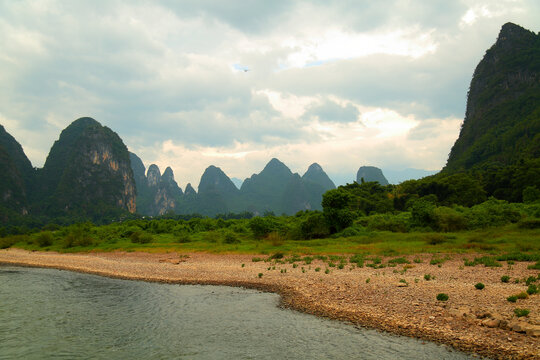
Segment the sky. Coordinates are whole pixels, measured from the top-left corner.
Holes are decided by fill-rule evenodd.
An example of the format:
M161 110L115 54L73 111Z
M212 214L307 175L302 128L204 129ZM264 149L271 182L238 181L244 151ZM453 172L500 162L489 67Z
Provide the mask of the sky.
M445 164L464 117L467 91L475 66L494 42L503 23L511 21L537 33L540 29L540 4L537 0L417 1L394 0L382 1L189 0L177 1L78 1L0 0L0 123L20 142L34 167L42 167L52 145L64 128L79 117L90 116L119 134L130 151L136 153L147 167L155 162L163 172L170 165L181 188L189 182L196 187L205 168L215 164L232 177L243 179L259 172L274 156L302 175L313 161L319 163L337 184L352 182L359 167L365 164L393 170L413 169L440 170Z

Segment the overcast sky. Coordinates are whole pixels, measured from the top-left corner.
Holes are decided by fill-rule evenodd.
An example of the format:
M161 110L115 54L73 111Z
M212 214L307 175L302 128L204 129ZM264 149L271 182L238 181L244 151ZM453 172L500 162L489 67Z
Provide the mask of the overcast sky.
M171 1L24 1L0 0L0 122L21 144L34 166L41 167L60 131L80 116L91 116L119 134L126 145L148 165L155 162L162 171L170 165L181 188L189 181L196 186L204 169L211 164L222 168L230 177L245 178L259 172L272 157L277 157L302 175L310 164L317 161L338 184L353 180L360 165L372 165L387 169L415 168L437 170L443 166L458 134L465 110L466 94L475 66L495 40L502 24L510 21L536 32L540 29L540 1L508 1L399 1L249 1L197 0Z

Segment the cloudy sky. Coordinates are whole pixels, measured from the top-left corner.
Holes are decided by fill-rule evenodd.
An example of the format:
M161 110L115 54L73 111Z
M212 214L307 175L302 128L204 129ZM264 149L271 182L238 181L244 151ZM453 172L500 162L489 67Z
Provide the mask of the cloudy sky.
M26 1L0 0L0 122L21 144L34 166L41 167L60 131L80 116L90 116L117 132L131 151L139 155L147 166L154 162L163 170L170 165L182 189L188 181L197 185L204 169L211 164L221 167L229 176L242 179L260 171L272 157L277 157L301 175L311 163L318 162L338 184L353 180L358 166L369 165L398 170L408 168L436 170L443 166L463 120L467 91L474 68L485 52L494 43L501 26L509 20L536 32L540 30L540 4L537 0L413 1L398 0L380 1L343 0L335 1L225 1L221 0L145 1Z

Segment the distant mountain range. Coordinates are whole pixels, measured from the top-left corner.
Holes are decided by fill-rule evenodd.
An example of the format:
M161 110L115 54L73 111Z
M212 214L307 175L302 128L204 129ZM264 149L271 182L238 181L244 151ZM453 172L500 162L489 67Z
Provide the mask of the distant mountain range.
M301 210L320 210L322 194L336 186L319 164L313 163L302 176L293 172L278 159L271 159L261 172L243 180L229 178L219 167L209 166L203 173L196 191L189 183L183 192L175 180L172 169L168 166L163 173L154 163L146 169L141 159L129 151L118 134L91 118L85 117L76 120L61 132L59 139L53 145L42 169L34 169L20 145L0 124L0 224L21 223L43 223L51 219L61 222L84 221L105 221L130 213L156 216L168 213L210 215L247 212L261 215L267 212L293 214ZM475 70L468 95L466 116L459 136L451 151L447 164L439 175L443 176L468 172L472 177L481 178L487 194L519 202L524 187L540 187L540 36L509 22L503 26L496 42L487 52ZM388 179L376 166L362 166L357 173L356 181L378 181L381 185L432 174L423 170L387 170Z

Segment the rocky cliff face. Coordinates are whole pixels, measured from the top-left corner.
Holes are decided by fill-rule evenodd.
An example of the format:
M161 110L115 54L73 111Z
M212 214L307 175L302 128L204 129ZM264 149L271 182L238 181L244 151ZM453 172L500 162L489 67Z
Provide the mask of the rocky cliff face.
M0 212L5 212L12 211L17 214L25 216L28 212L28 198L34 182L35 175L35 171L25 154L20 144L0 125ZM5 215L3 221L7 221L7 215Z
M489 49L475 69L468 94L466 114L459 136L452 149L446 166L442 171L458 171L477 167L510 165L525 159L540 157L540 34L536 34L512 23L507 23L502 28L495 44Z
M363 166L359 168L357 173L356 182L361 183L363 178L363 182L373 182L373 181L377 182L381 185L387 185L389 184L387 180L383 174L381 169L371 166Z
M166 214L168 212L177 212L179 207L179 203L183 195L182 191L177 184L174 178L174 174L171 168L168 166L162 175L158 166L154 164L150 165L146 174L144 174L145 168L141 160L135 154L131 154L132 166L136 181L138 190L137 203L137 211L141 214L155 216Z
M80 118L62 131L59 139L55 142L39 175L38 181L40 185L39 196L41 209L58 213L74 213L82 215L97 216L101 213L105 213L109 209L119 209L126 210L132 213L136 212L136 187L127 149L118 135L91 118Z

